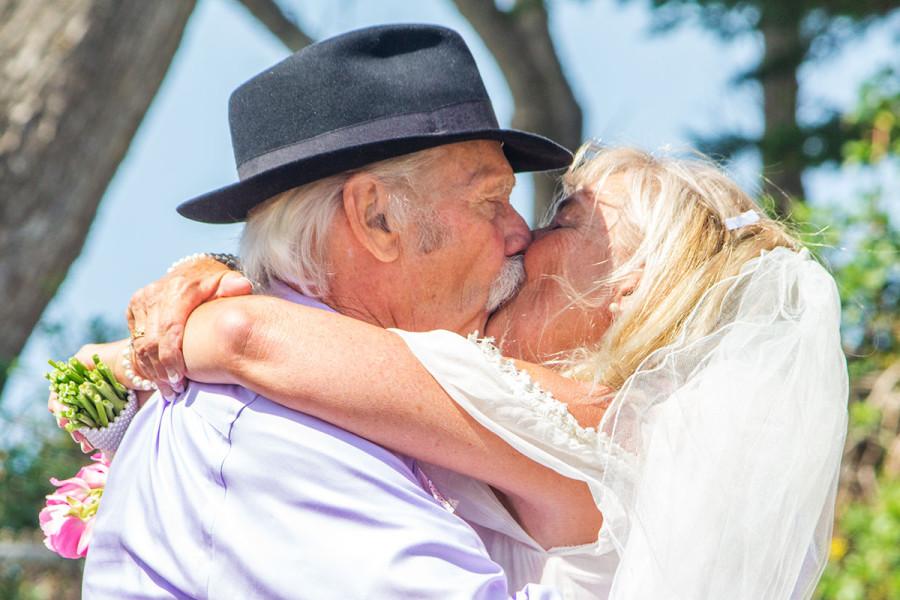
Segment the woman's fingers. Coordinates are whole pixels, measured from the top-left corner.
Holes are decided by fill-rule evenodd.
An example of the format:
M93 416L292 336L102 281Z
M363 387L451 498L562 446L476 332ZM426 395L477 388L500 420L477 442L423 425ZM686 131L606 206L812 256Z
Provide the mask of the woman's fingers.
M58 427L63 428L69 421L63 417L59 416L65 409L65 406L60 402L56 393L55 392L51 392L48 399L48 409L51 414L53 414L56 419Z
M165 369L159 359L159 345L162 334L159 321L160 313L156 303L159 299L158 295L150 295L145 303L135 311L135 315L143 314L143 325L133 333L133 347L137 369L140 371L139 375L156 383L160 392L167 400L172 398L173 394Z
M214 295L216 298L231 297L252 294L253 290L252 282L236 271L229 271L222 276L220 280Z
M134 374L141 377L150 378L150 365L141 363L142 358L137 349L144 343L143 338L148 336L146 306L144 300L145 288L142 288L133 295L129 305L128 313L129 317L129 327L131 339L131 349L130 358Z
M187 372L182 350L185 327L190 314L200 305L212 299L252 294L252 283L238 272L216 270L200 279L193 280L185 276L178 298L171 303L170 308L161 311L159 357L170 385L179 393L183 388L183 382Z
M159 297L158 293L155 289L159 284L151 284L135 293L130 304L129 311L133 319L134 327L131 332L132 338L132 368L135 375L151 381L156 384L164 398L170 400L174 397L174 393L167 381L167 377L159 359L159 340L160 336L158 323L159 315L158 309L153 305Z
M249 294L253 291L250 282L239 273L231 271L225 266L211 258L198 258L177 267L158 281L143 288L133 295L126 315L132 332L134 355L134 366L139 375L155 382L164 396L169 397L183 390L186 368L182 352L183 337L186 323L192 312L201 304L218 297Z
M159 322L159 358L167 383L175 389L182 389L186 371L182 352L183 336L187 321L194 309L215 297L215 290L226 271L219 269L211 273L207 271L199 272L174 273L166 294L158 299L156 306Z
M182 352L182 347L184 327L176 323L169 323L163 327L163 331L159 346L159 359L169 385L178 393L183 391L186 369Z

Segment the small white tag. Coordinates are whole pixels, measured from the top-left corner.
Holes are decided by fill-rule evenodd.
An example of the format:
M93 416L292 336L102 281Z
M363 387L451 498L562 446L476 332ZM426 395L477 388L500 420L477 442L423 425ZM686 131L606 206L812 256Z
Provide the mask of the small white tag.
M735 217L727 218L725 222L727 230L733 230L759 222L760 217L757 211L753 210L749 210Z

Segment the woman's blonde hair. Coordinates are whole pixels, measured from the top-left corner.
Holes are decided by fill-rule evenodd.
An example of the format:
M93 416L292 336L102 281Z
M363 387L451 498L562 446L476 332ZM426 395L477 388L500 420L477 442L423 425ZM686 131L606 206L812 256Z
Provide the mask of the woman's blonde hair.
M573 165L563 178L564 196L579 190L623 195L620 220L614 225L618 251L611 275L596 283L597 288L613 288L636 272L641 273L638 283L598 345L577 350L566 361L569 375L619 389L644 359L654 351L673 342L703 294L723 279L736 275L746 262L780 246L796 250L801 246L783 224L766 216L760 207L712 161L699 155L689 158L653 155L633 148L605 148L590 142L578 150ZM719 318L719 298L704 303L705 313L694 321L708 331L714 329ZM753 210L759 214L758 222L729 230L725 220ZM607 180L615 176L615 185L605 189Z

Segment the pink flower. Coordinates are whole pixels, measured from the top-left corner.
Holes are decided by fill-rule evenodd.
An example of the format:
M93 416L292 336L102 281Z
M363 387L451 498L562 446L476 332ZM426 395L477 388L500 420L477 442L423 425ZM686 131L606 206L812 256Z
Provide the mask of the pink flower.
M47 502L45 508L41 510L39 517L40 525L45 537L44 542L47 548L66 558L81 558L86 556L92 533L93 524L105 484L109 468L109 460L100 452L91 457L95 462L81 468L74 477L61 481L52 477L50 481L56 488L55 492L47 496Z

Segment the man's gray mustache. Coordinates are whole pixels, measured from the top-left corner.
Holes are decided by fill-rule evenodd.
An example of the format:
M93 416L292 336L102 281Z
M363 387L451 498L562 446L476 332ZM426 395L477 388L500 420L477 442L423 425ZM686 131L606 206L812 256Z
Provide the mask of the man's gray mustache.
M498 308L505 302L514 296L525 279L524 258L521 254L507 258L504 262L499 275L492 284L488 294L487 307L488 312L492 312Z

